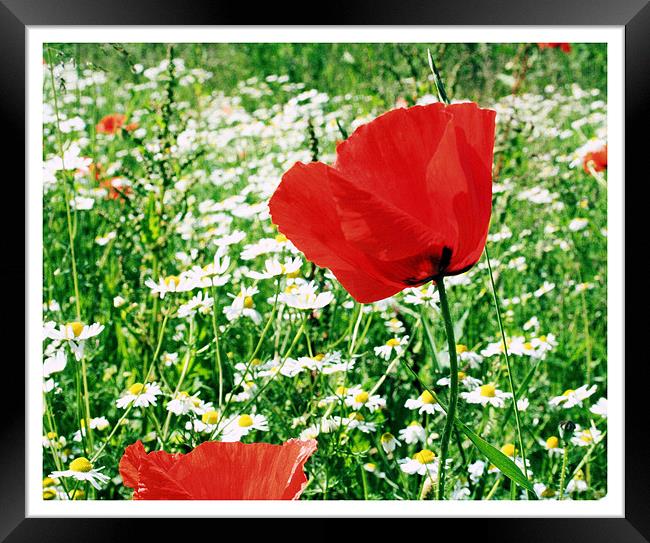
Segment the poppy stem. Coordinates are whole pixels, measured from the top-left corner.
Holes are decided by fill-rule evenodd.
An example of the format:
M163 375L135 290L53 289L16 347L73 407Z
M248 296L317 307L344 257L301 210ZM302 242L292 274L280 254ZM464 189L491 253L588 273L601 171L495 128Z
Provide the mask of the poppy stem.
M455 336L454 329L443 279L441 276L437 283L440 300L440 307L444 322L448 345L450 369L450 388L446 419L441 441L440 455L438 473L437 499L444 499L446 458L448 453L449 445L455 420L458 398L458 367Z

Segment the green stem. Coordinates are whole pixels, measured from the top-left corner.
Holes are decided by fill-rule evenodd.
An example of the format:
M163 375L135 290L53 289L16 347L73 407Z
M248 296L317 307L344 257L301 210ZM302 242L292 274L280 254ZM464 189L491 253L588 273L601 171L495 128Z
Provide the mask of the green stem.
M526 464L526 455L523 443L519 410L517 405L518 399L511 368L509 357L506 337L502 321L491 264L486 244L485 251L494 302L503 345L509 383L512 396L517 432L519 447L522 458L524 475L528 479L528 474Z
M215 340L215 359L218 372L218 405L221 409L223 398L223 376L220 349L218 329L216 318L217 304L217 297L215 288L211 277L211 291L213 300L212 315L212 323Z
M566 472L568 457L568 443L564 443L564 448L562 464L560 476L560 480L559 493L558 500L562 500L564 495L565 480L566 476Z
M445 467L451 435L455 420L458 398L458 366L456 348L456 344L451 316L444 283L444 278L441 277L437 283L440 300L441 313L444 321L448 345L450 368L450 388L448 405L446 419L441 441L440 457L438 474L437 499L444 499L445 481Z

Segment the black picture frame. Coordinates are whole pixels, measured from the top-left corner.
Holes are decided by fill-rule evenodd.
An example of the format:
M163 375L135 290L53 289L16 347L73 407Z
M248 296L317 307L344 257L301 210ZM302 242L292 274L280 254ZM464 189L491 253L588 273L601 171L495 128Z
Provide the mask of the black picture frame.
M291 6L274 3L254 6L214 1L106 0L0 0L0 54L2 75L0 104L6 140L3 150L5 161L18 166L13 176L4 178L5 211L26 196L20 185L22 166L20 157L25 156L25 57L26 27L34 25L195 25L316 23L320 25L336 24L405 25L625 25L625 170L632 187L646 184L647 134L641 131L648 116L650 49L650 7L647 0L516 0L484 2L477 0L459 0L440 2L405 0L398 2L352 1L310 5L310 16L304 3ZM625 518L462 519L462 539L539 542L635 542L650 541L650 484L647 449L640 439L648 427L644 394L649 374L645 358L630 359L625 381ZM5 408L0 426L2 453L0 464L0 540L15 542L44 540L48 542L107 541L169 537L168 522L148 521L146 528L129 528L136 519L49 519L25 518L25 400L20 383L25 376L17 355L4 360L7 382L3 392ZM0 285L16 285L25 280L25 238L19 235L16 216L3 212L2 245L5 265L0 266ZM642 198L625 201L626 278L630 278L635 265L638 245L627 241L627 236L648 230L637 222L644 214ZM10 331L10 342L20 345L16 338L21 316L19 288L10 287L4 295L7 311L2 311L3 330ZM627 303L625 338L644 339L645 318L633 318ZM431 527L430 537L440 537L441 527Z

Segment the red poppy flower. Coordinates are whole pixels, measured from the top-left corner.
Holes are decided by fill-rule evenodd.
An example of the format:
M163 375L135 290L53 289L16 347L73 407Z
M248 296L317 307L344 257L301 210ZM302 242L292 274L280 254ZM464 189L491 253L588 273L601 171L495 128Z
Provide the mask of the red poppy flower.
M126 121L126 116L122 114L115 113L104 116L97 124L96 127L96 133L114 134L120 130Z
M601 149L593 151L586 153L583 159L583 168L586 173L591 174L590 167L595 171L599 172L607 169L607 145L604 145Z
M347 291L359 302L366 303L388 297L406 288L466 271L478 261L485 245L491 212L491 172L494 146L495 112L467 103L446 106L439 104L395 109L360 127L345 141L337 146L337 162L331 167L319 162L297 163L285 173L269 204L273 222L311 261L332 271Z
M549 48L558 48L565 53L567 53L571 52L571 44L569 43L537 43L537 44L540 49Z
M307 482L303 469L304 464L317 448L316 440L303 441L292 439L281 445L262 443L245 444L240 442L204 442L187 454L171 454L164 451L155 451L147 454L141 441L127 447L118 466L124 485L134 489L133 499L138 500L293 500L298 499Z

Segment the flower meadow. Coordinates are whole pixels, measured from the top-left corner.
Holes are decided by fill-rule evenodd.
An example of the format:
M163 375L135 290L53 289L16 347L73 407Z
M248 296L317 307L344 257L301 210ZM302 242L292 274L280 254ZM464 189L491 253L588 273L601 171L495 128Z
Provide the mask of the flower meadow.
M82 44L47 44L43 52L43 500L251 499L354 500L598 500L607 494L607 415L607 108L605 49L599 44Z

